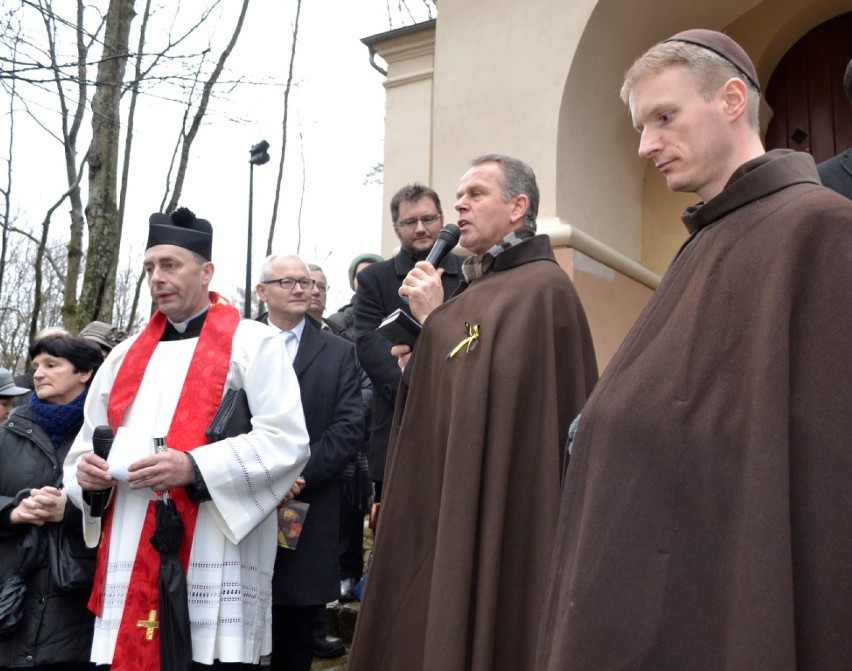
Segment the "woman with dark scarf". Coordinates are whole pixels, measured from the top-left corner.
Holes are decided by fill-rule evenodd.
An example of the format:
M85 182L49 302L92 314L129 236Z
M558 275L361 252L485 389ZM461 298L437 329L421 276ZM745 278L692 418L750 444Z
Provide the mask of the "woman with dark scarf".
M35 563L30 562L24 578L26 586L21 625L0 641L0 670L19 668L72 671L93 668L89 663L94 618L87 608L89 589L60 590L52 579L49 558L51 544L56 549L60 530L72 546L84 548L81 513L67 499L61 484L63 462L83 420L83 408L90 383L103 358L96 345L80 337L49 336L35 341L29 351L33 369L34 389L27 405L16 408L6 424L0 429L0 582L17 570L18 551L27 535L38 538Z

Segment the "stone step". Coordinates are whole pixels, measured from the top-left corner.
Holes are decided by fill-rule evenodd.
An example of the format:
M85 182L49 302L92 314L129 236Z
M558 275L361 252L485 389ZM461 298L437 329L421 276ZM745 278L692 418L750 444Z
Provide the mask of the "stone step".
M335 602L326 606L326 619L328 634L342 638L344 642L347 646L351 645L357 617L361 602L355 601L353 602Z

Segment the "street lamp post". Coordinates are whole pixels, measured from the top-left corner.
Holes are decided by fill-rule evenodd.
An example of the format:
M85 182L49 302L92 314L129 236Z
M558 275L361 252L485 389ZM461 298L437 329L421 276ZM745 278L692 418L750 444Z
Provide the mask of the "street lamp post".
M247 236L246 269L245 290L244 303L244 318L251 318L251 270L253 215L253 169L255 165L262 165L268 162L270 158L267 152L270 146L267 141L263 140L250 148L250 163L249 202Z

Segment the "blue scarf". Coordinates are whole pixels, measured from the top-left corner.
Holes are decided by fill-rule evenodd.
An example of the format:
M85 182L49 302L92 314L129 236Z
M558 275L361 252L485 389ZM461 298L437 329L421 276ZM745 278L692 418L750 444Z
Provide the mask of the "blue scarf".
M40 400L34 391L31 395L29 401L36 423L47 432L55 448L59 447L63 439L73 427L81 422L83 417L83 409L88 390L87 386L80 395L68 404L47 403Z

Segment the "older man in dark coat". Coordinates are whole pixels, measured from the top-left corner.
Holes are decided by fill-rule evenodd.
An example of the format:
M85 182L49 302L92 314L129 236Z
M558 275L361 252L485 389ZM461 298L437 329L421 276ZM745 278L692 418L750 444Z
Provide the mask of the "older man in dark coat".
M317 611L340 596L340 576L338 542L341 499L341 480L345 466L356 456L362 438L364 417L358 372L353 345L340 337L321 330L318 323L306 315L313 281L305 264L296 256L270 256L263 265L257 290L260 298L268 304L269 314L259 319L282 332L282 347L287 347L299 383L306 424L310 440L311 456L303 471L304 488L296 500L310 504L296 550L278 548L273 579L273 637L272 670L306 671L310 669L314 642L313 627Z
M852 203L820 185L811 155L784 150L763 153L757 117L760 96L755 69L746 53L725 34L691 29L653 47L629 70L622 92L640 136L639 155L654 161L672 190L696 193L703 200L682 215L690 235L586 404L575 439L564 489L536 670L591 669L792 671L852 668L852 517L852 356L852 215Z

